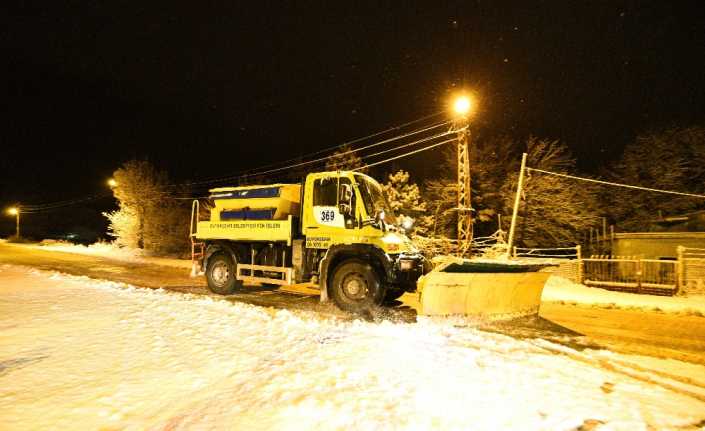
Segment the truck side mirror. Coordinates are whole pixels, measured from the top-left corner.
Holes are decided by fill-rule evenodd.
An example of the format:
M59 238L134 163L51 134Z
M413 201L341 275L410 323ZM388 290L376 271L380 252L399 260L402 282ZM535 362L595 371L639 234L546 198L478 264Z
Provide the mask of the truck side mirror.
M352 199L353 193L351 184L341 184L339 191L339 202L338 206L339 208L339 212L344 215L351 215L352 211Z

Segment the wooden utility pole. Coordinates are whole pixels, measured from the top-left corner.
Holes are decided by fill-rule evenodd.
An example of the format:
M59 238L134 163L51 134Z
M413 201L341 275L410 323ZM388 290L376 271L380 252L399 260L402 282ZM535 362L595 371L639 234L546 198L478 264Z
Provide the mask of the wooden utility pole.
M469 140L470 136L467 119L463 118L457 122L458 158L457 170L458 190L457 199L458 221L457 229L458 231L458 253L459 257L463 257L470 253L472 244L473 234L472 206L471 201L471 180L469 168Z
M527 153L523 153L520 172L519 175L516 194L513 209L512 218L510 226L509 236L508 241L508 254L512 253L512 248L514 240L515 231L516 227L516 221L522 193L523 189L523 185L524 173L526 167Z

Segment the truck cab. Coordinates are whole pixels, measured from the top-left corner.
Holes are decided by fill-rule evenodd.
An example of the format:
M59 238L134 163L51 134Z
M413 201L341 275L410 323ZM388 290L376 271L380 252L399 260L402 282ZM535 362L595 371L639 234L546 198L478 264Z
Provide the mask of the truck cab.
M282 184L212 189L209 221L198 220L198 203L194 203L191 232L195 270L205 272L209 288L216 293L230 293L242 287L246 281L283 286L298 283L307 283L320 289L321 301L333 300L343 310L355 311L379 305L416 289L416 280L423 274L424 258L399 226L378 182L365 174L349 171L310 173L301 184Z

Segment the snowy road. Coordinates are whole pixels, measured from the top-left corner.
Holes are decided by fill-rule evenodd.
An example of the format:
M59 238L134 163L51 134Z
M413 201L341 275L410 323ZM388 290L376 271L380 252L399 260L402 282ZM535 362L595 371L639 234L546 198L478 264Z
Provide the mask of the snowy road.
M555 303L542 303L541 316L546 319L525 336L544 336L544 328L559 325L587 336L592 341L620 353L639 354L682 360L705 365L705 318L696 316L631 310L596 308ZM125 260L118 256L105 257L48 250L29 245L6 244L0 241L0 263L31 266L36 268L126 283L142 287L158 288L162 287L171 291L207 295L203 277L189 278L190 265L185 261L149 258L145 261L130 259ZM250 288L226 299L230 301L295 310L314 311L325 316L342 316L333 305L319 303L316 297L269 290ZM405 304L394 308L390 313L394 320L415 321L414 303L416 295L404 295Z
M330 318L310 311L276 310L202 296L134 288L124 285L3 264L0 268L0 423L3 429L501 429L576 429L584 425L605 425L610 429L678 428L697 429L705 424L705 367L676 361L618 354L609 351L578 348L534 338L517 338L489 331L420 319L418 323L371 323Z

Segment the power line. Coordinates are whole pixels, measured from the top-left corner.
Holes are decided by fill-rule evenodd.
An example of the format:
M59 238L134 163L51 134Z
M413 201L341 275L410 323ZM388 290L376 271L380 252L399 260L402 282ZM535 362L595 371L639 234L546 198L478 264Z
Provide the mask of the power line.
M325 161L334 157L341 157L353 153L382 145L411 136L429 131L450 124L452 121L444 121L428 127L410 132L354 149L341 153L319 158L313 160L305 161L286 166L260 171L244 174L218 178L207 180L180 184L183 185L200 185L217 183L225 181L229 181L264 175L309 165Z
M272 163L224 177L218 177L210 179L173 184L168 187L210 184L241 178L260 175L264 173L258 171L279 165L297 161L303 158L309 157L331 151L378 136L383 135L392 131L402 129L410 125L418 123L441 115L444 111L440 111L433 114L428 115L415 120L411 121L362 137L350 140L337 145L282 161ZM277 171L291 168L291 166L285 166L277 169ZM391 141L401 139L401 137L393 137ZM390 141L386 140L376 144L380 145ZM433 126L437 127L443 123L438 123ZM451 123L446 121L445 124Z
M526 167L527 171L532 171L566 178L612 186L614 186L626 188L660 193L683 196L699 198L705 198L705 195L679 192L675 191L660 189L638 186L631 185L613 182L605 181L565 174L557 173L539 169Z
M23 212L38 211L60 208L78 203L96 199L104 198L110 196L110 193L104 193L100 194L97 194L81 198L72 199L43 204L38 204L34 205L30 204L19 204Z
M337 149L375 137L383 135L395 130L400 130L407 127L441 115L444 111L440 111L384 130L362 137L347 141L338 145L284 161L274 163L245 171L241 174L199 181L169 184L164 187L194 186L211 184L238 179L264 175L323 162L335 157L340 157L360 151L376 147L449 125L452 121L442 121L423 128L389 138L338 154L333 154L320 158L262 171L268 167L283 164L302 159L300 158L320 154ZM111 196L110 192L86 197L33 205L29 204L20 206L23 213L36 213L59 209L79 203ZM445 136L453 132L448 131L424 138L389 149L380 151L369 155L362 156L361 159L366 159ZM418 151L411 152L400 156L388 159L389 161L404 157L440 145L440 144L427 147ZM180 200L193 198L189 197L179 197L169 196L170 198ZM367 165L371 167L386 162L382 161ZM164 195L173 195L173 193L167 191L158 193Z
M353 169L355 171L369 167L377 166L378 165L389 162L416 154L439 146L445 144L452 142L457 142L457 139L453 138L448 140L442 141L438 143L434 144L415 150L393 157L386 159L360 167Z
M347 141L337 145L289 159L284 161L276 162L246 171L243 173L248 173L260 169L264 169L278 165L297 161L303 158L317 155L342 148L348 145L350 145L378 136L388 133L395 130L399 130L407 126L421 122L430 118L436 117L444 113L444 111L440 111L433 114L428 115L415 120L404 123L373 134Z

